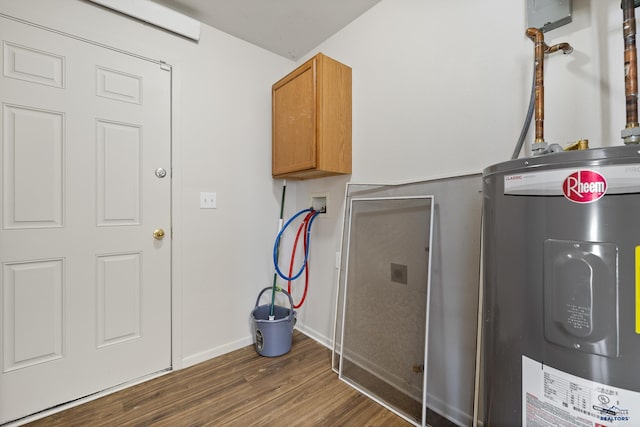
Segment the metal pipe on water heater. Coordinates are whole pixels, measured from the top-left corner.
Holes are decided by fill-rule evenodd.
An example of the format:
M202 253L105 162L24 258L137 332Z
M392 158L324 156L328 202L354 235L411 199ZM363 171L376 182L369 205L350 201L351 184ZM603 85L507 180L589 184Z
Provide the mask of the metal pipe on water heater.
M544 66L544 56L561 50L565 54L570 54L573 50L569 43L560 43L550 47L544 41L544 36L542 31L536 28L527 28L526 34L534 43L535 67L535 140L532 146L532 150L534 154L541 154L546 153L547 145L544 139Z
M544 68L544 54L545 46L543 32L535 28L530 28L526 30L526 34L534 43L535 69L535 144L544 143L544 86L543 82Z
M625 83L626 115L626 126L621 133L624 144L636 144L640 143L640 126L638 122L638 88L637 65L636 32L635 7L634 0L622 0L621 6L623 10L624 61Z

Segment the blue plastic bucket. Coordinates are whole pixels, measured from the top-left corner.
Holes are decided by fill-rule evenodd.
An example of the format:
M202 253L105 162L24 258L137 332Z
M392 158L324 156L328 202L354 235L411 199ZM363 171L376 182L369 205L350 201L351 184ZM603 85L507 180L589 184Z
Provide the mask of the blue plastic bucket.
M291 350L293 330L296 320L296 312L293 308L293 299L289 293L281 289L279 291L283 293L288 297L290 304L290 308L274 305L274 319L269 321L270 308L270 304L258 305L261 297L265 291L272 290L272 287L267 287L260 292L256 301L255 307L252 312L252 316L255 329L255 347L258 354L268 357L276 357L287 353Z

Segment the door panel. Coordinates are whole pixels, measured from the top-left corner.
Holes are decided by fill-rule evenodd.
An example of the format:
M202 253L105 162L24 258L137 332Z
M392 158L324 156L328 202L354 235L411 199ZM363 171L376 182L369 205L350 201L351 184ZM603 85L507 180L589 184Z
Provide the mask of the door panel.
M158 178L153 172L160 167L170 171L170 72L161 69L158 64L0 17L1 58L0 95L1 119L0 228L0 346L0 423L16 419L170 367L170 238L154 240L153 229L162 228L170 235L170 177Z
M4 186L3 199L5 228L25 228L62 227L63 191L63 127L64 115L58 112L39 110L12 105L3 104L3 170Z
M141 202L140 195L142 173L141 169L142 131L140 126L116 123L99 120L96 123L97 147L97 189L98 217L97 222L98 226L121 225L140 225Z
M63 308L62 281L63 259L6 264L4 265L3 293L5 320L5 347L4 372L8 372L61 358L63 345L62 322Z
M65 62L64 57L18 45L11 43L4 39L4 76L21 80L62 88L64 88L64 80Z
M142 324L140 304L142 293L141 268L141 254L137 253L127 254L106 255L97 257L97 268L98 290L96 298L97 302L97 347L102 347L141 337Z

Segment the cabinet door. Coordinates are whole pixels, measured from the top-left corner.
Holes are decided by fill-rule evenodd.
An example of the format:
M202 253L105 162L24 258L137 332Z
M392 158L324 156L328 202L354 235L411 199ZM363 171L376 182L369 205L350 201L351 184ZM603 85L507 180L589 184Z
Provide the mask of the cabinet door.
M286 78L274 85L272 90L273 116L272 170L274 176L292 172L317 168L316 140L317 136L317 118L316 101L317 97L316 74L316 62L315 58L302 66Z

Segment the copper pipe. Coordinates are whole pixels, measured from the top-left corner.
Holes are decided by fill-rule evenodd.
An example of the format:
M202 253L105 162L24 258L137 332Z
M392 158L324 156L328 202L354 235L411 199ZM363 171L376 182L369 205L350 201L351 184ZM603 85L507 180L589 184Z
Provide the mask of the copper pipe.
M546 48L545 52L546 54L550 54L556 52L560 50L564 53L562 54L568 54L572 53L573 49L569 43L563 42L565 43L560 43Z
M535 28L528 28L525 33L534 43L535 67L535 142L537 143L544 142L544 88L543 84L544 58L545 46L543 32Z
M637 107L638 95L637 60L636 37L635 4L633 0L622 0L623 14L624 56L625 87L626 109L626 128L638 127L638 105Z
M564 147L563 150L566 151L585 150L589 149L589 141L586 139L582 139L574 142Z
M570 54L573 50L569 43L562 43L554 45L550 47L544 42L544 36L542 31L536 28L527 28L526 34L534 43L535 67L535 143L544 143L544 86L543 81L544 77L544 58L545 54L553 53L561 50L565 54Z

